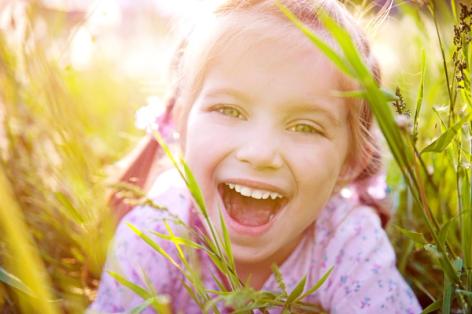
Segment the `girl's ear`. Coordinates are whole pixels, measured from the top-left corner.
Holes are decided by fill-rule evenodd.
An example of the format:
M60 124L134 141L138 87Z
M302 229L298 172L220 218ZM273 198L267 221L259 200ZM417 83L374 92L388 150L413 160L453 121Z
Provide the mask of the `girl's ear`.
M175 129L179 135L179 139L178 139L182 153L183 152L185 151L186 131L186 128L185 123L182 122L187 119L184 116L185 112L183 106L180 104L176 104L174 108L173 109L173 115L172 115L174 123Z
M334 194L338 192L345 186L351 182L353 178L352 175L352 167L349 163L345 163L342 168L340 172L336 181L333 193Z
M340 172L337 180L335 186L334 192L338 192L344 187L354 181L362 172L369 163L370 163L372 156L365 156L361 158L357 157L358 158L349 155L346 159Z

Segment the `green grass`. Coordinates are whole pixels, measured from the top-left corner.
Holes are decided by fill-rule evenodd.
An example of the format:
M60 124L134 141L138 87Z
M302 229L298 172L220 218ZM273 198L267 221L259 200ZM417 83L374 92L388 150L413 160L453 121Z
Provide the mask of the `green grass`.
M19 44L12 43L8 32L0 32L0 112L4 112L0 137L0 281L0 309L9 313L30 313L33 306L42 313L81 313L94 297L109 240L113 234L114 222L106 202L109 175L106 169L130 149L141 134L134 129L131 117L138 105L144 103L144 96L137 91L137 83L116 73L113 65L101 60L89 71L78 71L45 53L50 45L62 40L55 37L58 24L46 25L47 35L40 40L34 36L34 26L44 22L43 12L31 2L25 24L27 28ZM395 214L387 230L397 253L398 267L421 301L432 312L470 311L472 306L472 219L471 160L472 140L470 75L471 71L470 32L454 32L454 25L466 30L471 20L454 0L449 8L444 1L431 2L422 9L402 1L397 3L398 14L380 27L377 41L388 41L399 57L398 67L386 73L385 88L379 89L364 65L349 37L327 17L322 20L341 47L341 54L333 51L294 19L287 10L283 11L325 53L347 74L358 80L363 92L347 96L366 97L370 103L391 154L388 164L388 182L391 187ZM222 238L213 230L208 237L199 236L197 243L172 232L157 235L174 243L179 253L178 265L191 284L188 288L202 308L211 309L219 300L235 306L242 311L277 306L291 312L303 309L320 310L300 300L318 286L306 287L303 277L294 291L287 291L278 270L274 269L282 294L251 290L237 278L229 240L224 232ZM220 282L220 292L208 291L203 285L197 272L191 271L191 257L195 249L204 250L229 281L229 289ZM136 312L149 305L166 314L169 300L159 294L131 284L124 278L118 279L146 299ZM174 159L205 218L210 224L201 192L183 160ZM404 107L391 104L397 86L403 100ZM398 114L409 116L409 124L398 124Z
M0 304L10 313L22 312L27 313L36 312L26 309L32 305L39 307L38 298L47 305L41 313L64 312L81 313L92 299L106 255L106 248L113 233L114 223L106 201L107 177L106 168L133 146L138 133L133 129L133 103L139 104L142 100L135 96L134 86L114 75L112 66L99 62L92 72L80 72L45 54L53 44L66 44L53 36L53 29L45 28L51 36L42 39L35 36L32 30L37 25L44 22L43 12L31 2L28 6L29 14L25 20L25 32L21 42L13 43L9 32L0 32L0 81L1 143L0 174L2 181L0 188L2 221L0 225L0 264L7 273L16 277L35 293L31 296L5 282L0 282ZM4 198L11 194L10 200Z

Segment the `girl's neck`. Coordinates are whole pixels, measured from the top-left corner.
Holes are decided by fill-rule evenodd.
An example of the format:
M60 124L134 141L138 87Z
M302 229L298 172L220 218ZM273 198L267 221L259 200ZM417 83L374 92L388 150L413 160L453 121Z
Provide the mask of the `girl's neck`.
M291 243L284 248L275 253L272 257L266 260L258 262L241 262L235 261L236 270L241 281L248 284L248 285L257 290L260 290L264 285L272 273L272 265L276 264L279 268L283 263L291 254L295 249L302 239L304 234L303 232L302 235L296 239Z

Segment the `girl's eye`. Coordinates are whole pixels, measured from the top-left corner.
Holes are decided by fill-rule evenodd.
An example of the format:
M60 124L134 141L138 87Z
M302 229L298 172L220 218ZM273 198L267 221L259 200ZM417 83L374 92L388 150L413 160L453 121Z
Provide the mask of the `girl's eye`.
M297 124L289 128L290 131L304 133L309 133L307 134L313 133L317 134L318 133L322 133L312 126L307 124Z
M222 107L220 107L216 109L216 111L223 114L224 115L240 119L242 119L244 118L240 111L234 108L226 106Z

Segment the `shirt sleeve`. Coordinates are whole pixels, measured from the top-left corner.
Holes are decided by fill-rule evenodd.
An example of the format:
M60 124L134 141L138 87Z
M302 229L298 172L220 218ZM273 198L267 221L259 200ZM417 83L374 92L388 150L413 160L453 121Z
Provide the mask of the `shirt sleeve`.
M160 239L150 232L154 231L165 233L157 216L151 212L156 210L149 207L139 207L134 209L122 219L118 227L105 264L96 299L86 313L127 313L145 301L131 290L121 284L108 273L114 272L135 284L149 291L154 291L160 294L172 295L175 286L171 284L175 281L178 270L164 257L157 252L134 232L127 224L130 223L154 240L167 252L172 254L174 250L171 243ZM141 313L154 313L149 307Z
M105 313L127 313L132 309L142 304L144 300L128 288L121 284L108 273L114 272L135 284L149 291L153 291L160 295L167 295L172 299L180 292L182 275L178 269L134 232L127 224L131 224L154 241L177 262L179 262L177 251L172 243L157 236L152 232L157 232L167 234L163 221L165 219L174 231L178 233L181 226L174 223L176 216L184 222L188 219L189 198L181 187L177 175L172 171L167 171L156 179L148 195L157 204L167 208L163 211L147 206L138 206L124 216L118 226L107 257L96 298L87 311L88 314ZM149 307L141 313L154 313L154 311Z
M416 314L421 312L421 308L411 289L402 277L396 267L395 254L386 234L382 228L378 216L371 207L362 206L356 208L341 222L327 248L324 258L327 265L334 265L333 272L326 283L326 292L321 300L324 308L329 309L331 314L355 313Z

